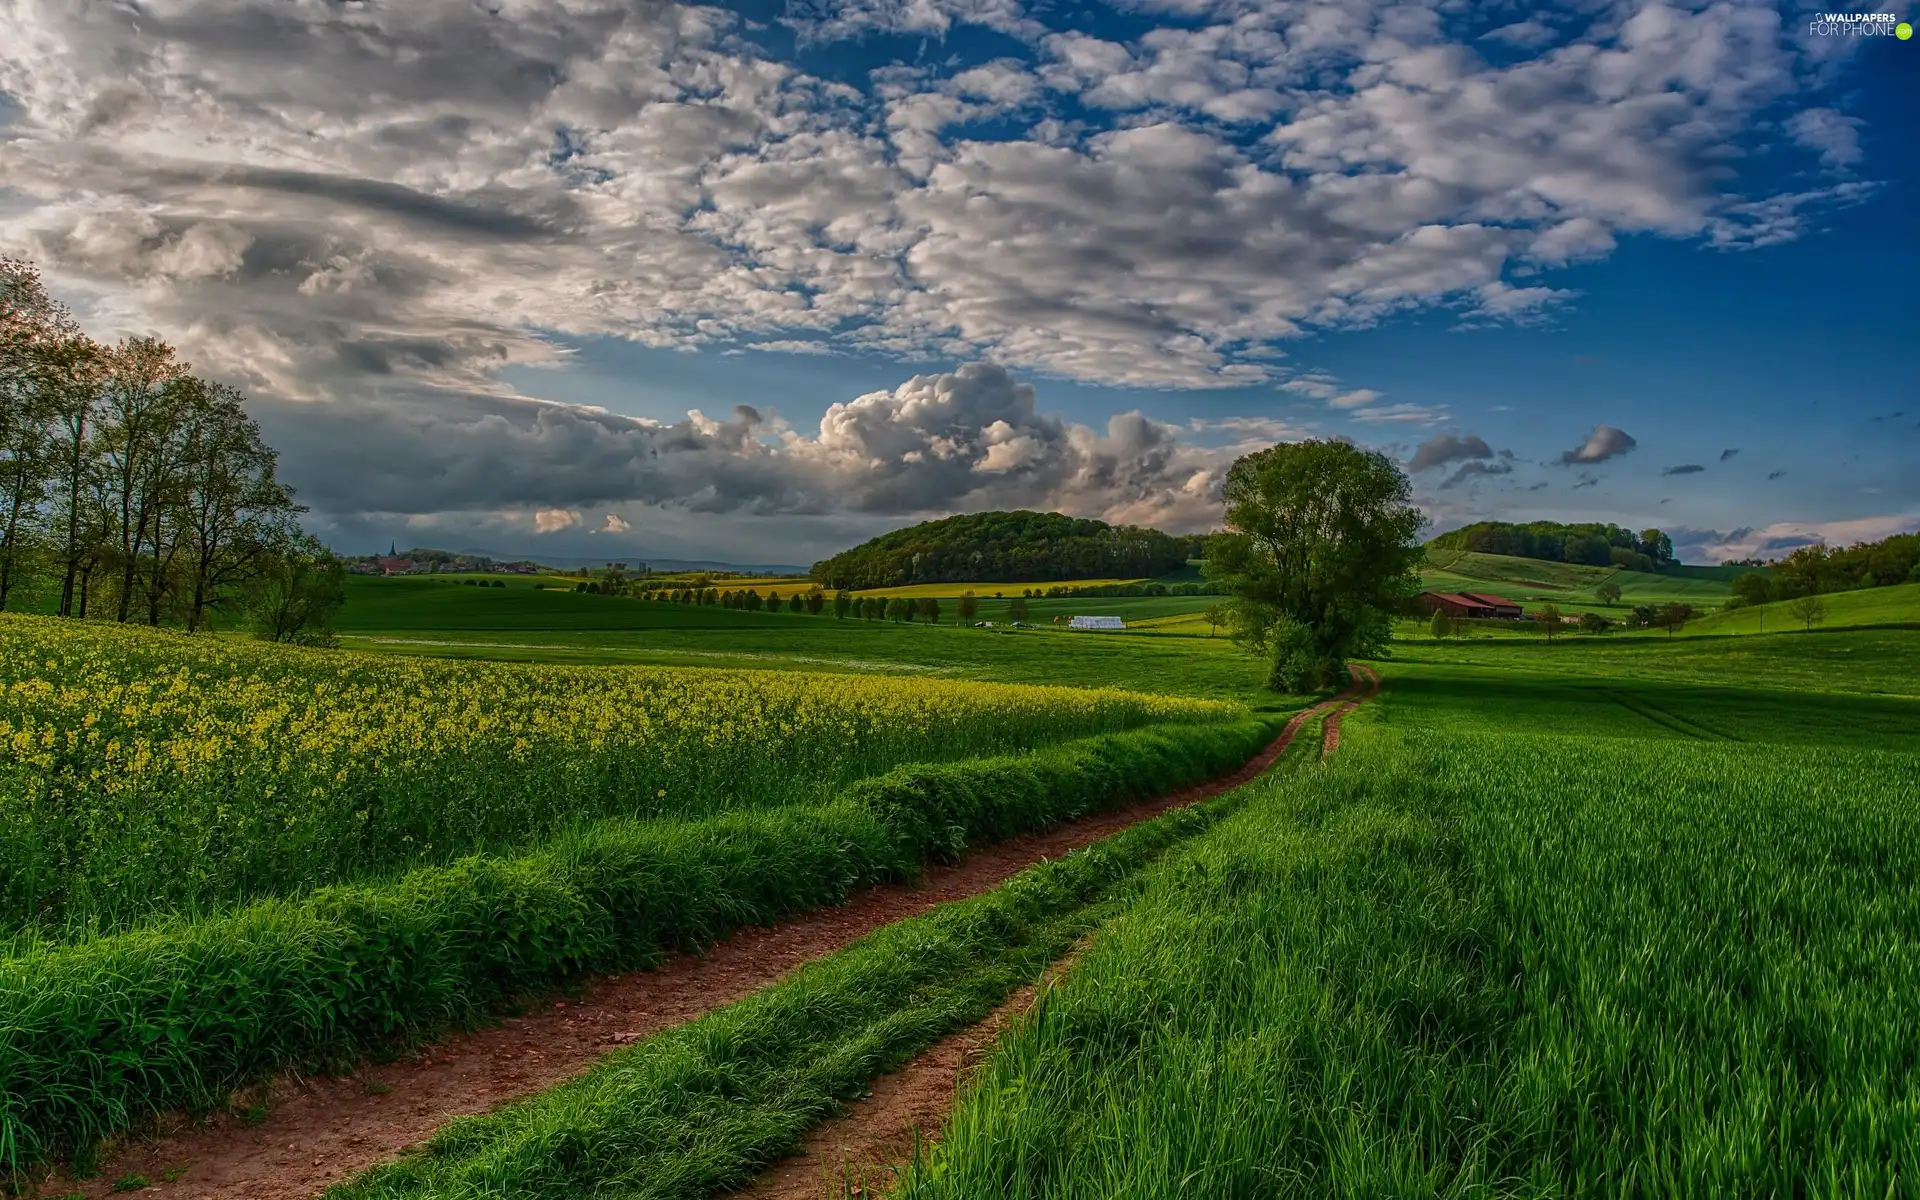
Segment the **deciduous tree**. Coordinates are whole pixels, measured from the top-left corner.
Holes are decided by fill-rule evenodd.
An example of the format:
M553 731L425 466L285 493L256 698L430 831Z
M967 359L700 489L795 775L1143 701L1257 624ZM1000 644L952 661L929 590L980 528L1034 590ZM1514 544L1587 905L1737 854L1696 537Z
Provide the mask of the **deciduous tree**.
M1410 485L1397 466L1384 455L1341 442L1311 440L1275 446L1239 459L1230 469L1225 487L1227 532L1209 542L1204 572L1228 596L1234 636L1250 649L1271 656L1270 687L1304 693L1330 685L1349 656L1379 652L1390 635L1390 615L1418 588L1415 570L1423 554L1415 539L1424 519L1409 501Z

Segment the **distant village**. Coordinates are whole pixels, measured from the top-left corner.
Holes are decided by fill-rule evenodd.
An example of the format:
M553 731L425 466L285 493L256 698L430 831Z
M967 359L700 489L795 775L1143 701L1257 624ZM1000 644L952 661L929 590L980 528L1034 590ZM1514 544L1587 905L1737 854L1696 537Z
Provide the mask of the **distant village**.
M489 573L531 575L547 573L547 569L529 560L499 561L483 556L465 555L436 550L412 549L403 553L391 547L388 554L346 557L342 560L349 573L361 575L406 575L448 573Z

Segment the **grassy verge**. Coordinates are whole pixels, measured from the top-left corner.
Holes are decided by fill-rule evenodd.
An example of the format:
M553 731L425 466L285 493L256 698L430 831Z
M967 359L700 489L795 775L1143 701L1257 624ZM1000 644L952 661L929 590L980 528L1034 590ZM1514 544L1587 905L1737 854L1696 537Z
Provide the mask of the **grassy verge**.
M329 1200L477 1197L559 1198L592 1195L691 1200L743 1184L796 1146L808 1128L943 1036L982 1019L1019 985L1031 980L1118 905L1141 867L1245 803L1257 784L1132 827L1092 847L1030 869L995 891L886 927L752 997L611 1056L582 1078L488 1116L458 1121L435 1138L424 1155L384 1168L329 1193ZM1311 761L1296 751L1287 762Z
M475 1019L504 998L582 972L646 965L666 947L700 945L740 926L840 900L855 885L913 876L925 862L955 857L971 844L1040 828L1223 774L1244 762L1272 737L1277 721L1165 726L1073 742L1029 755L907 767L853 785L831 804L726 814L701 820L608 821L561 837L537 852L511 859L477 857L412 872L388 884L325 888L299 900L268 900L219 918L172 922L0 960L0 1158L18 1164L90 1142L158 1111L223 1103L231 1090L290 1062L333 1060Z
M1633 750L1611 740L1423 729L1403 711L1389 728L1363 720L1337 759L1160 865L1141 901L1107 926L1070 975L1007 1037L958 1110L945 1141L903 1186L902 1197L1250 1197L1350 1195L1895 1195L1920 1174L1920 758L1893 752L1672 741Z

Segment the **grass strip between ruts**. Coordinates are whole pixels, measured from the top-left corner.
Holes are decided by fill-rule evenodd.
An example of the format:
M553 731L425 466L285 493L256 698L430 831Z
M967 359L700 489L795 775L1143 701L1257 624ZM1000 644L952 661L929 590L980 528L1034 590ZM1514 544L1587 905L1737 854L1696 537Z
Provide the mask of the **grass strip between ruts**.
M736 928L842 900L856 885L915 876L925 863L956 858L966 847L1042 828L1219 776L1244 763L1274 735L1276 719L1227 724L1162 726L1081 740L1026 755L904 767L855 784L827 805L735 813L701 820L604 821L561 837L535 853L512 859L480 857L409 873L390 883L325 888L301 899L265 901L217 918L174 922L0 961L0 1161L18 1167L78 1149L160 1111L224 1105L233 1090L290 1063L337 1061L479 1019L506 999L581 973L649 965L667 948L705 945Z
M984 1018L1018 986L1033 979L1120 905L1143 866L1243 805L1254 784L1128 828L1086 849L1028 869L997 889L885 927L739 1002L612 1054L582 1077L489 1115L455 1121L434 1138L424 1154L389 1165L327 1192L328 1200L381 1200L510 1196L532 1200L593 1194L652 1200L704 1198L719 1189L741 1186L796 1146L807 1129L939 1039ZM1297 751L1282 763L1311 761Z

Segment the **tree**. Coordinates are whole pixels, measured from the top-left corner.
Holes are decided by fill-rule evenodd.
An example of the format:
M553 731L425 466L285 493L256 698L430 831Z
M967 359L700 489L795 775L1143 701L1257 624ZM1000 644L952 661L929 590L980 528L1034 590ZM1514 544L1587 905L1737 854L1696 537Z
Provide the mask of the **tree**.
M911 622L914 615L914 607L913 602L904 597L895 596L886 602L885 617L896 622Z
M938 624L941 614L941 606L938 598L929 596L921 599L918 604L920 614L931 624Z
M1446 613L1436 606L1431 616L1429 627L1431 636L1437 640L1447 638L1451 633L1451 623ZM1210 617L1214 610L1209 608Z
M1415 539L1424 519L1409 501L1410 485L1397 466L1383 454L1363 450L1344 442L1311 440L1275 446L1241 458L1230 468L1224 489L1227 532L1210 541L1203 571L1227 596L1234 635L1246 648L1272 656L1269 687L1296 692L1315 691L1331 684L1348 656L1378 653L1390 635L1390 615L1418 588L1415 570L1423 555Z
M1209 638L1213 637L1220 626L1228 623L1229 615L1226 605L1218 603L1209 605L1204 614L1209 626Z
M1604 604L1611 607L1619 602L1623 591L1618 584L1609 578L1596 588L1596 597Z
M805 611L811 615L819 615L825 606L826 600L824 592L817 587L810 590L805 597Z
M305 509L293 502L292 493L275 479L276 454L262 441L258 425L245 415L238 392L220 385L210 385L189 419L175 522L184 563L184 619L189 632L205 626L209 613L242 589L261 568L266 555L291 532L293 518Z
M835 592L833 602L835 616L839 619L845 619L853 609L854 602L852 594L843 588Z
M957 618L959 623L965 625L971 624L977 619L980 607L979 600L973 591L967 590L960 598L957 604Z
M1644 628L1653 626L1658 623L1660 616L1659 610L1650 605L1636 605L1631 611L1631 621L1635 626Z
M1012 621L1024 621L1028 618L1030 610L1029 601L1025 596L1012 598L1007 605L1007 618Z
M1773 600L1773 590L1770 578L1759 572L1747 572L1732 580L1730 608L1764 604Z
M801 593L795 592L789 597L788 608L791 613L798 614L804 613L807 608L807 597Z
M1605 617L1596 613L1589 612L1582 614L1580 621L1580 627L1582 631L1591 634L1603 634L1611 631L1612 623Z
M1562 630L1562 614L1556 605L1548 604L1537 610L1535 619L1537 630L1551 642Z
M1811 632L1812 627L1825 621L1827 613L1823 598L1816 592L1797 597L1788 603L1787 612L1794 619L1802 622L1807 632Z
M255 635L263 640L312 646L332 646L337 639L331 623L336 612L345 603L345 569L339 559L309 535L297 532L276 545L252 584L247 611Z
M70 314L47 296L36 268L22 261L0 257L0 610L4 609L22 573L28 546L38 526L34 519L47 499L55 468L53 426L57 408L57 379L51 355L61 342L78 336Z
M779 611L784 605L782 598L777 590L770 589L765 601L767 607L769 611Z
M1687 624L1693 614L1691 606L1680 602L1667 604L1660 612L1660 622L1668 631L1671 637Z

